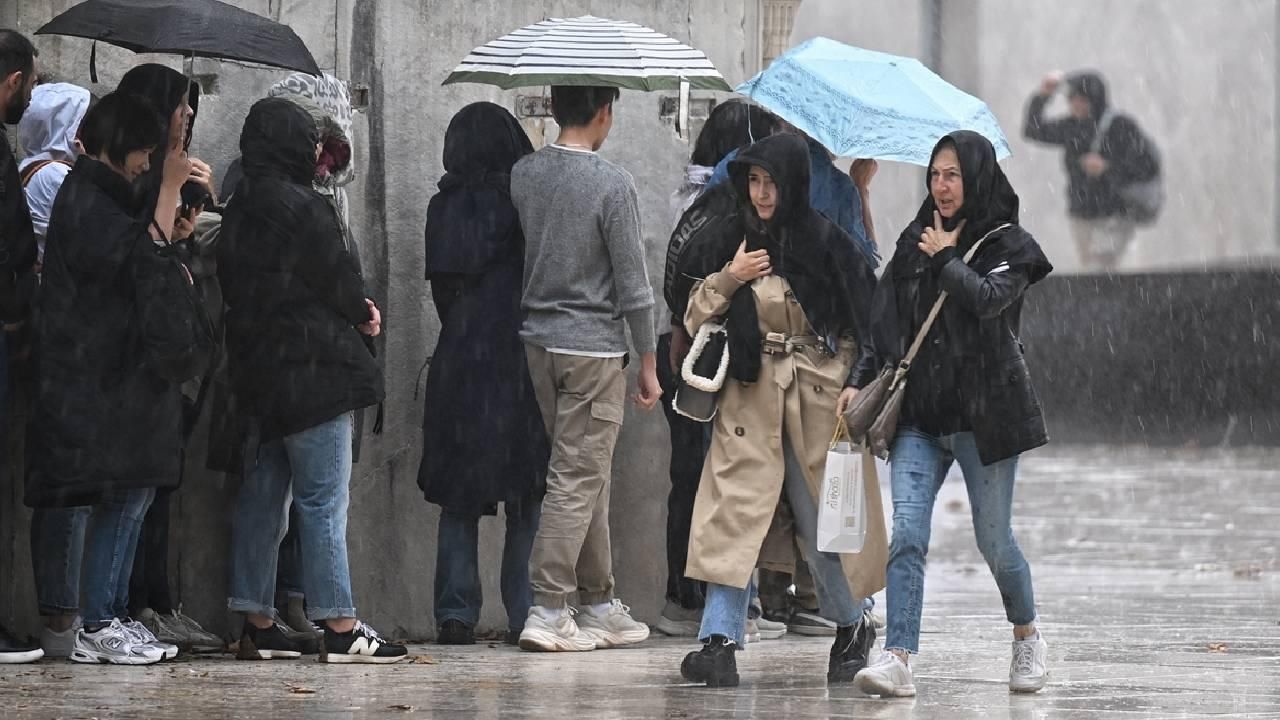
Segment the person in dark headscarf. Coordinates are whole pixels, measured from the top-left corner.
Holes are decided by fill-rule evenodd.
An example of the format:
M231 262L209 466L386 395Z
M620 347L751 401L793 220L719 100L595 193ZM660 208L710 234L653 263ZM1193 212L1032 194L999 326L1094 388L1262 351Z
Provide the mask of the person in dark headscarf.
M406 647L388 642L356 618L346 540L352 461L353 412L381 403L385 394L382 372L360 337L381 333L381 315L344 243L340 221L331 204L313 188L321 135L311 115L297 104L282 98L269 98L253 104L239 139L244 175L227 206L217 250L217 272L227 307L225 322L228 368L237 406L246 416L245 469L233 519L229 609L245 615L238 656L243 659L297 658L301 652L276 623L275 592L277 552L285 533L290 499L298 511L304 586L309 618L323 626L322 663L394 663L406 657Z
M908 657L918 651L925 565L933 504L951 465L958 461L968 489L977 543L996 580L1015 636L1009 688L1016 692L1035 692L1043 687L1046 675L1046 645L1036 629L1036 611L1030 569L1009 527L1018 456L1048 442L1044 421L1018 337L1024 291L1053 271L1051 265L1031 235L1019 225L1019 199L998 164L992 143L977 133L962 131L945 136L934 149L925 184L929 194L912 223L904 230L874 295L871 331L880 362L898 365L943 291L949 296L907 375L906 395L891 452L894 529L888 564L886 649L875 663L857 675L856 683L867 694L902 697L916 694ZM840 410L847 408L863 385L855 382L841 395Z
M1057 72L1046 76L1039 91L1029 100L1023 134L1027 139L1064 148L1063 159L1068 178L1068 213L1082 263L1087 270L1115 269L1133 239L1138 222L1121 192L1126 186L1151 180L1161 173L1158 152L1133 118L1114 111L1110 105L1105 81L1096 71L1081 71L1065 76ZM1044 115L1047 104L1065 81L1070 112L1065 118L1047 119Z
M875 279L868 264L843 231L809 205L809 150L801 136L775 135L743 150L729 168L741 210L690 239L674 289L688 293L685 327L692 335L706 322L723 317L729 336L729 376L720 392L710 451L695 499L686 576L708 582L699 636L705 646L686 657L681 669L684 678L713 687L738 684L735 652L744 644L753 571L783 492L790 501L806 562L817 580L822 613L838 627L827 674L829 682L849 682L865 664L876 633L863 617L862 600L883 587L884 525L872 522L864 552L853 556L819 552L816 543L817 505L829 443L836 424L836 400L845 383L865 383L873 357L865 325ZM868 506L879 507L878 484L867 482Z
M537 529L550 449L519 336L524 243L519 219L509 196L510 173L517 160L534 151L525 131L505 108L482 101L465 107L454 116L444 138L443 163L446 173L429 205L425 232L426 270L441 328L427 379L424 404L423 453L418 479L428 501L442 506L438 532L434 609L440 644L472 644L483 601L478 571L478 526L481 516L496 514L497 503L505 504L506 532L500 585L508 619L508 642L516 644L532 604L528 561Z

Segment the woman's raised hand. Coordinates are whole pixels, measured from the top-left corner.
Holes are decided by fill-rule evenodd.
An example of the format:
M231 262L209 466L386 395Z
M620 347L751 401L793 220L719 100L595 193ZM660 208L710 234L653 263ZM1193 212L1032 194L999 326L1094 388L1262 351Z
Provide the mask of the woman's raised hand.
M730 274L741 283L748 283L757 279L771 274L771 264L767 250L763 249L747 252L745 239L740 245L737 252L728 269Z

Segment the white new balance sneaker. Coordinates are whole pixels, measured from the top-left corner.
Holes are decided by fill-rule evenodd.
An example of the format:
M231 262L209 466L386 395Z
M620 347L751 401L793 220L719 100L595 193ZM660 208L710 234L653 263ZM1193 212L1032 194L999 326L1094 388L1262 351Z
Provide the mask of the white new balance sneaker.
M871 665L858 672L854 679L856 687L865 694L883 697L912 697L916 695L911 668L894 653L883 650L877 660Z
M73 662L91 664L150 665L162 661L165 655L163 650L145 643L132 631L121 624L116 618L111 624L91 633L82 629L78 631L75 643L69 657Z
M598 614L590 607L585 606L578 609L577 623L580 631L593 639L597 649L613 648L640 643L648 639L650 631L648 626L633 619L630 614L630 609L615 598L602 613Z
M593 637L581 631L571 612L567 609L557 612L535 606L530 608L526 623L519 637L518 646L525 651L556 652L582 652L594 650L597 645ZM546 618L547 613L553 615L552 619Z
M1044 688L1048 676L1047 663L1047 644L1038 631L1034 638L1026 640L1015 640L1012 645L1012 656L1009 685L1010 691L1017 693L1035 693Z

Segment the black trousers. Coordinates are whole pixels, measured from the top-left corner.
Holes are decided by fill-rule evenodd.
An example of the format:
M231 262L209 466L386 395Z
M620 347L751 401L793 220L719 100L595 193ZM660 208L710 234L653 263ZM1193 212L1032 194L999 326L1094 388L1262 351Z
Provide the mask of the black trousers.
M671 453L670 471L671 487L668 497L667 538L667 559L668 569L666 599L688 609L702 609L705 601L705 583L684 577L694 504L707 452L706 425L678 415L671 406L679 383L679 377L670 367L670 354L671 333L659 337L657 356L658 376L663 392L663 407L670 431Z

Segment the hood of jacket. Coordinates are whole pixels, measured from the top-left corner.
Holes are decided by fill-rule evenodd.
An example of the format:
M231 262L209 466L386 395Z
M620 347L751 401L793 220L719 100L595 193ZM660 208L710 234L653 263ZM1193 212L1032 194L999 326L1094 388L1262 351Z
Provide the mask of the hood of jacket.
M88 90L69 83L51 83L37 86L33 92L31 102L18 127L18 139L27 156L20 164L20 171L37 162L52 160L74 162L77 156L75 142L80 124L88 110L91 96Z
M247 177L271 177L311 187L314 179L315 147L319 140L319 132L312 117L296 103L282 98L266 98L253 105L245 121L240 139L243 174Z
M810 199L811 170L808 146L803 138L795 134L782 134L769 137L742 150L729 165L730 178L740 200L753 218L757 218L750 196L749 187L749 175L751 167L759 166L772 176L778 193L778 198L773 216L768 222L769 227L785 226L806 217L811 210Z
M1105 81L1100 74L1094 71L1080 71L1067 76L1066 82L1069 95L1080 95L1085 97L1090 101L1092 118L1096 121L1101 119L1108 109L1108 94Z
M327 73L317 77L302 73L296 73L272 86L268 92L268 97L280 97L293 101L309 113L316 124L324 147L320 161L316 165L315 184L320 188L333 188L343 186L353 181L356 175L356 162L353 139L353 111L349 92L344 82Z

